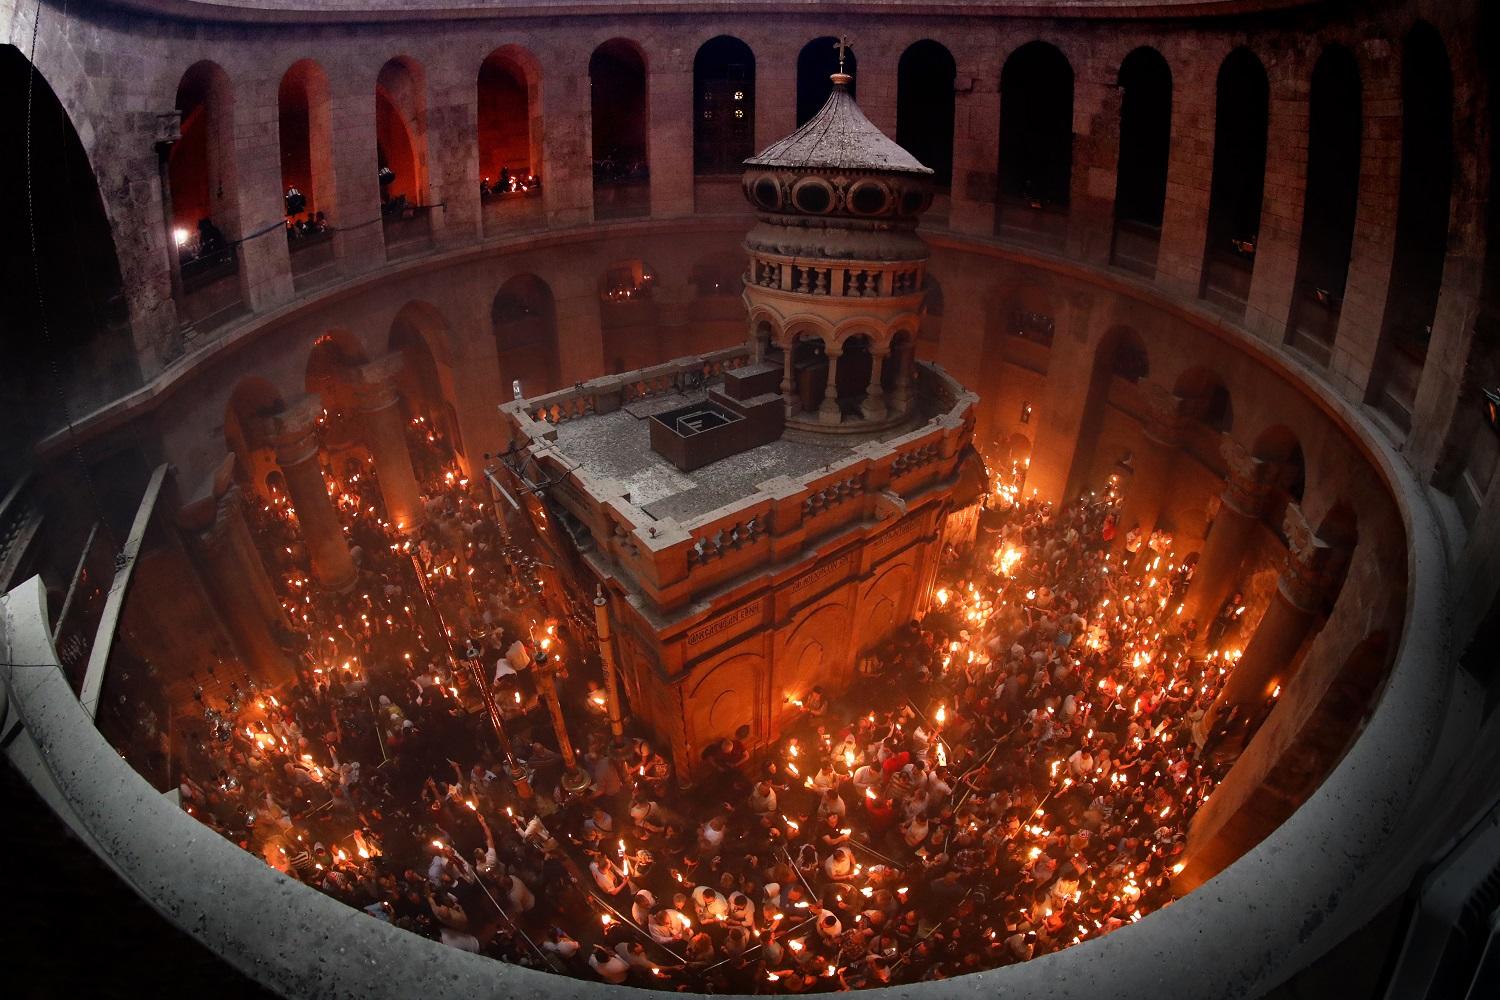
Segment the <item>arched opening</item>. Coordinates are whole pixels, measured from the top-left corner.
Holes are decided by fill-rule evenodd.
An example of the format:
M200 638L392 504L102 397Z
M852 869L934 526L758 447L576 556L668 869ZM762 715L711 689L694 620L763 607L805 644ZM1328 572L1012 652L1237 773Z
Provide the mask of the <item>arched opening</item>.
M7 402L6 429L0 436L0 496L31 463L34 441L65 423L69 414L80 415L141 385L113 237L92 167L67 112L43 77L15 46L0 45L0 126L15 139L0 150L0 188L13 194L11 210L0 214L0 288L0 330L5 331L6 359L0 370L0 393ZM28 171L25 142L29 105L32 161Z
M1086 488L1103 489L1116 455L1128 456L1138 442L1139 423L1127 415L1141 411L1137 385L1150 374L1149 354L1140 333L1127 326L1116 326L1107 331L1096 347L1084 409L1080 422L1076 448L1065 494L1073 497ZM1126 461L1124 471L1128 472L1131 467Z
M1217 80L1214 147L1205 250L1199 296L1235 314L1242 314L1248 297L1260 226L1269 124L1269 81L1261 61L1246 48L1235 49L1222 63Z
M755 62L753 52L744 42L731 36L721 35L706 42L699 48L694 60L694 174L739 174L742 170L742 160L754 154L754 108Z
M948 49L936 41L924 39L911 45L902 53L898 66L897 99L897 142L920 161L934 171L933 183L940 190L950 189L952 177L956 64Z
M861 408L866 399L874 367L871 337L865 333L844 338L836 374L836 386L841 419L848 420L859 420L863 416Z
M404 363L397 377L398 392L403 407L409 452L418 481L430 491L456 456L464 457L464 449L452 382L452 363L447 344L447 323L436 308L426 302L411 302L401 308L393 319L388 340L388 350L401 354Z
M790 337L792 354L793 388L796 412L804 416L817 413L825 395L829 362L822 337L815 333L793 333Z
M1312 76L1309 115L1308 159L1302 229L1293 299L1288 324L1288 342L1324 366L1328 363L1341 309L1352 251L1360 175L1362 124L1362 98L1358 64L1352 52L1341 46L1328 46L1318 60Z
M327 77L317 62L308 58L292 65L283 76L278 87L278 131L281 162L281 180L287 224L287 234L294 276L332 262L331 234L327 214L335 202L330 99Z
M1212 432L1215 451L1219 435L1229 432L1233 426L1233 415L1231 397L1223 381L1216 373L1200 366L1194 366L1180 375L1174 386L1174 394L1182 400L1184 413L1201 426Z
M1121 93L1119 149L1114 212L1115 222L1111 263L1154 277L1165 203L1170 148L1173 87L1171 71L1165 59L1155 48L1144 47L1133 50L1122 62L1117 80Z
M430 238L425 75L420 65L406 57L396 57L385 63L378 75L375 89L377 157L386 249L424 244Z
M171 237L181 271L184 317L200 325L217 326L243 309L236 239L239 227L234 146L234 103L230 80L222 67L204 60L191 66L180 80L175 101L181 117L180 137L169 152L168 171L171 205Z
M491 313L492 332L495 339L503 398L532 397L553 391L560 386L560 366L554 297L547 283L533 274L522 274L511 278L502 285L493 301Z
M799 53L797 64L797 122L798 128L816 115L826 102L832 90L831 75L840 70L840 39L830 36L823 36L808 42ZM858 80L857 60L852 46L844 46L843 51L843 70L853 78L847 86L850 96L855 97Z
M616 263L605 269L598 279L599 307L606 371L616 374L651 366L669 359L671 353L665 350L654 289L656 278L653 269L643 260L636 259Z
M1443 40L1431 25L1419 22L1408 34L1403 45L1401 171L1392 274L1368 402L1376 404L1402 426L1409 428L1416 390L1426 356L1441 286L1447 249L1453 176L1453 87L1451 69Z
M648 143L648 90L645 59L639 47L632 41L618 38L607 41L594 50L589 63L591 102L594 216L601 219L650 215Z
M540 178L535 175L541 164L542 108L537 64L530 54L514 46L505 46L490 53L479 67L477 104L480 189L486 235L493 235L518 216L540 217Z
M1055 46L1037 40L1020 47L1008 57L1001 72L1001 96L996 233L1053 244L1065 238L1066 218L1070 197L1072 166L1074 73L1066 57Z
M1252 456L1268 464L1267 476L1268 496L1262 515L1266 524L1285 542L1284 521L1287 503L1302 501L1305 492L1306 474L1304 451L1296 434L1284 425L1274 425L1261 433L1256 439L1251 449Z
M354 368L369 361L358 341L348 330L334 329L317 337L309 354L304 376L304 390L319 399L324 412L318 423L318 439L331 461L335 453L363 446Z
M232 392L226 407L224 421L225 442L229 452L235 456L237 478L255 493L264 492L268 502L275 491L264 487L269 476L281 477L275 464L273 451L264 437L262 423L282 409L284 402L279 392L265 379L250 377L241 380ZM285 496L284 486L280 491L281 497Z

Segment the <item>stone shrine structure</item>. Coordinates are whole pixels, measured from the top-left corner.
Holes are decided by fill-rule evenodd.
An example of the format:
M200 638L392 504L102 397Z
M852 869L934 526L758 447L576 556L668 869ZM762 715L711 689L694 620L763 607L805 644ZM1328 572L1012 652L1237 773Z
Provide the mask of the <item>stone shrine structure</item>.
M931 203L930 171L870 124L846 89L851 77L841 72L823 109L800 129L747 161L743 187L759 218L744 244L750 261L744 280L749 332L746 345L589 382L500 407L514 446L510 466L542 502L535 527L557 551L577 556L571 584L583 595L602 582L611 599L624 693L634 713L653 729L685 778L702 772L704 750L748 725L753 745L774 741L814 685L834 696L856 680L859 658L898 625L927 608L943 545L972 541L987 477L973 444L975 396L937 366L915 362L914 344L925 291L926 247L914 232L918 214Z

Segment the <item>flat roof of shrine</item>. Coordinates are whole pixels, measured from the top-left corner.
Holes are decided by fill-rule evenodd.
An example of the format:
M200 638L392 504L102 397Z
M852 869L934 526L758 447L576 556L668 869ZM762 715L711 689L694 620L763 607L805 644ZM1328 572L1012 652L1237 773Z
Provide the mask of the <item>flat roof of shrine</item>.
M798 479L847 460L862 444L904 436L920 423L919 417L882 431L847 435L814 435L789 429L776 441L733 454L689 472L682 471L651 448L650 416L708 400L706 389L719 382L715 380L699 390L670 392L632 402L612 412L574 417L556 426L555 448L590 474L618 480L628 490L632 502L657 520L672 518L683 524L754 495L759 485L778 476Z

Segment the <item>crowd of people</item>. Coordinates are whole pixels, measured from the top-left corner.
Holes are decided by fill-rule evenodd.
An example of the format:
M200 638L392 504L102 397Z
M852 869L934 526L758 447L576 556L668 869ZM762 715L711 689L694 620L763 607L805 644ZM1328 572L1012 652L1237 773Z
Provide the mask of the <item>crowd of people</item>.
M929 612L885 637L861 663L862 683L843 693L813 688L797 697L797 719L772 746L751 747L747 729L705 751L705 774L687 789L649 734L631 729L622 745L611 741L589 623L535 577L536 559L495 520L487 488L462 477L439 434L418 416L410 422L412 451L428 497L424 526L408 538L384 521L374 472L354 457L326 473L361 571L357 586L340 596L311 583L293 512L278 494L260 508L256 534L280 583L289 624L282 641L299 666L295 684L239 690L204 708L208 734L185 754L181 802L195 816L279 869L377 918L470 952L611 983L721 993L817 992L941 978L1026 960L1112 930L1170 902L1190 817L1213 791L1220 768L1193 743L1193 729L1234 664L1232 654L1189 655L1193 626L1176 615L1190 569L1146 545L1115 546L1112 495L1089 496L1058 507L1024 499L1012 484L990 495L973 548L948 552ZM588 786L570 794L563 786L564 752L535 676L547 658ZM500 716L510 748L501 744L488 707Z

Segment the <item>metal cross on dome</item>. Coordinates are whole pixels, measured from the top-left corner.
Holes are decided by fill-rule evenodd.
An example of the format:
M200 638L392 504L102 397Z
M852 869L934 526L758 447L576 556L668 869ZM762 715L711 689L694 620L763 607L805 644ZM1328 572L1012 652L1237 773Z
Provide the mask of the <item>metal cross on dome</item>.
M841 75L845 72L845 66L846 52L851 47L845 35L841 35L835 43L833 47L838 51L839 69L838 70Z

